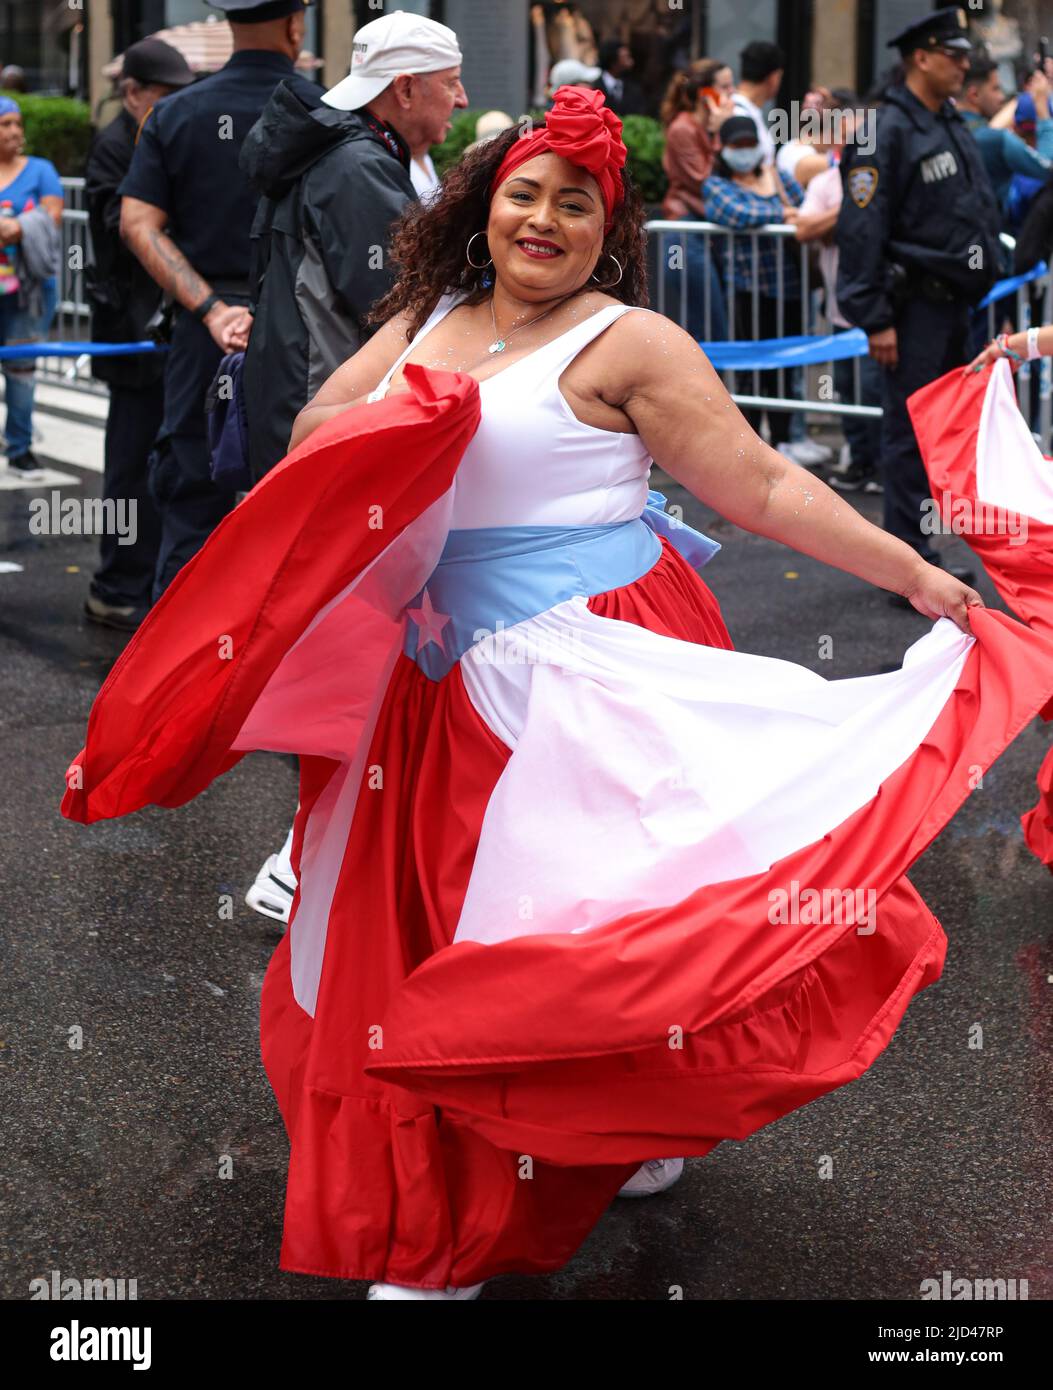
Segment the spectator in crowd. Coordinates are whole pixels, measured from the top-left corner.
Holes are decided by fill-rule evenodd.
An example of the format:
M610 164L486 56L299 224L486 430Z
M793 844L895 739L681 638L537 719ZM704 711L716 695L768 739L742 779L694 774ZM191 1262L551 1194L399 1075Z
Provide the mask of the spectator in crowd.
M1026 92L1018 99L1015 116L1017 124L1029 114L1028 107L1035 112L1035 149L1015 131L990 127L989 122L1004 106L1005 98L996 64L989 58L973 53L957 109L974 136L1006 224L1010 215L1009 199L1013 175L1021 175L1043 182L1053 168L1053 120L1050 113L1050 83L1044 73L1036 72L1030 76ZM1017 213L1017 226L1023 218Z
M836 286L839 252L833 239L844 195L840 168L836 161L809 181L795 226L798 241L819 243L819 264L824 286L826 315L834 329L841 331L851 328L837 307ZM880 469L881 418L844 417L845 446L838 466L831 469L827 482L840 491L881 492ZM868 353L860 359L843 359L834 362L834 387L842 403L880 407L882 398L882 370ZM831 126L834 134L833 153L838 156L845 142L854 136L853 114L859 103L854 94L840 89L831 99L841 119ZM859 392L855 387L856 361L859 365Z
M674 75L669 85L660 112L667 131L662 165L669 181L662 207L663 218L671 220L704 220L706 215L702 195L703 185L712 172L716 156L714 141L717 128L734 113L731 100L734 85L730 67L717 60L705 59ZM686 234L681 238L671 234L662 237L663 272L666 286L666 312L679 322L684 275L687 279L687 330L698 340L722 340L729 337L723 286L703 235ZM673 248L683 245L683 255L674 258Z
M589 89L597 89L602 70L597 66L588 65L575 58L562 59L553 65L550 71L547 92L546 110L551 110L554 103L554 93L562 86L579 86Z
M92 253L85 280L92 313L92 341L118 343L142 341L161 306L161 289L121 240L119 231L121 200L117 190L131 165L139 124L159 99L193 82L194 75L180 52L157 38L147 38L125 50L119 87L121 110L94 140L84 171ZM100 566L92 579L84 610L91 621L120 630L134 631L150 606L160 533L160 518L148 487L148 458L163 419L163 353L122 356L98 356L92 359L93 376L109 384L109 401L104 448L103 497L126 500L135 507L135 538L127 544L106 532L100 539Z
M712 174L702 187L708 219L738 232L780 222L795 223L804 192L793 179L782 179L772 163L766 164L756 122L750 116L734 115L719 128L720 150ZM802 333L801 285L796 256L784 256L771 238L758 240L755 265L752 238L745 236L731 238L725 279L734 285L735 337L741 339L769 339ZM798 464L805 460L795 454L799 446L790 443L790 412L773 410L767 415L772 446ZM759 372L758 395L779 396L779 373L773 369ZM755 430L760 431L761 411L746 409L742 412ZM782 260L782 294L779 298L779 256ZM757 326L753 321L754 300L757 307Z
M674 75L669 84L660 111L660 118L665 129L665 143L662 162L668 185L662 207L663 218L705 217L701 186L712 171L716 155L715 132L734 113L733 102L734 83L731 68L719 60L703 59Z
M491 110L480 115L476 122L474 142L465 147L465 153L476 148L481 144L494 137L515 124L514 120L508 113L498 110Z
M59 174L49 160L23 154L24 130L20 108L13 98L0 95L0 345L42 342L46 337L56 308L63 192ZM8 468L26 481L38 480L42 473L32 452L35 358L3 361L6 408L5 439Z
M738 86L733 99L736 112L752 120L756 128L764 165L774 164L776 156L775 143L764 117L763 107L775 99L781 86L785 64L785 54L775 43L757 40L749 43L740 53L740 74Z
M605 92L607 106L620 117L645 112L645 102L642 87L630 76L635 65L631 50L628 45L615 38L604 41L599 48L599 61L600 74L596 85Z
M5 65L0 70L0 89L11 92L26 93L28 89L24 71L19 65Z
M387 253L392 226L417 195L411 176L411 149L426 150L446 138L454 109L468 107L460 77L461 53L454 30L425 17L397 10L368 23L355 33L364 57L345 78L323 96L321 109L307 108L287 82L279 86L245 142L241 167L262 195L254 227L257 273L254 320L244 363L244 399L248 417L250 465L254 479L262 477L287 454L294 419L334 371L377 331L365 322L369 309L393 284L394 270ZM249 906L274 919L287 922L296 885L291 861L292 829L280 850L268 856L245 897Z
M235 492L220 489L212 480L206 430L205 397L223 354L245 346L249 324L250 233L256 201L250 184L237 165L241 145L278 83L286 79L310 102L318 87L294 72L304 33L303 0L275 0L249 7L241 0L216 0L229 14L233 40L233 55L221 69L158 102L141 125L130 170L121 184L121 236L176 307L165 369L165 417L151 460L150 487L160 512L162 531L152 597L156 601L235 504Z
M782 175L792 177L805 189L816 174L829 169L833 163L831 145L824 137L823 125L834 111L840 109L839 101L828 88L820 87L807 93L801 104L802 122L798 135L779 148L776 157L777 168ZM820 128L816 132L816 123Z
M390 230L407 203L417 199L411 176L411 149L440 144L450 129L452 112L468 105L460 77L461 52L453 31L433 20L396 10L360 28L356 41L368 45L363 61L323 96L320 109L307 108L287 82L280 85L246 140L240 166L262 197L254 228L261 274L244 372L252 474L257 480L286 455L294 418L336 368L357 351L374 330L364 327L365 314L393 283L394 270L386 256Z

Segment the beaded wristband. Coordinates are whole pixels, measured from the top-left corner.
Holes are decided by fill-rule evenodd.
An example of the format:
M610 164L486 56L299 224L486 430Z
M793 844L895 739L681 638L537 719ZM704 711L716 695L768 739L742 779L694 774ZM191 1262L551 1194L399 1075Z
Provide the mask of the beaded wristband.
M1003 357L1007 357L1019 362L1025 360L1009 346L1009 335L1004 333L997 336L995 341Z

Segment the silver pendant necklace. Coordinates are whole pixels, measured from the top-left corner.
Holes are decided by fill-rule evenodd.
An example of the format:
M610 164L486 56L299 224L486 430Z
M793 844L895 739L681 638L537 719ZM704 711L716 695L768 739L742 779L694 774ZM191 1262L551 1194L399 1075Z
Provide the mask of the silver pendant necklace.
M527 323L519 325L503 336L499 336L497 330L493 296L490 302L494 339L488 346L488 354L496 354L504 351L507 345L507 340L522 328L535 324L568 300L573 295L567 295L543 313Z

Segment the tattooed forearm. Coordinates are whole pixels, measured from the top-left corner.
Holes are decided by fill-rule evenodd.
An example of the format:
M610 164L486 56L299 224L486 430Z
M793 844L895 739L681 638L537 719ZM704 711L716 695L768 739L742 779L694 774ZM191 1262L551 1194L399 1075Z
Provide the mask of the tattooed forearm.
M144 266L155 281L185 307L191 310L210 294L210 286L194 269L180 250L162 229L150 229L144 249L146 254L137 253Z
M135 200L123 199L121 221L121 236L155 282L185 308L194 309L211 291L211 287L192 267L185 256L159 223L164 214L146 204L137 204Z

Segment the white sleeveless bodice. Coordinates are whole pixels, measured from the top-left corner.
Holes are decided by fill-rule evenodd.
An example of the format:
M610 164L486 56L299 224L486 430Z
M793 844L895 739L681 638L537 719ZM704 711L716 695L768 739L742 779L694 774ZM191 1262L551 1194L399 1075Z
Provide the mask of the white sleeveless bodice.
M647 501L651 457L637 434L611 431L586 424L576 418L558 386L559 377L579 351L626 311L652 312L627 305L610 305L486 380L480 381L481 421L463 456L456 478L451 526L458 529L524 525L587 526L623 522L640 516ZM443 296L410 345L395 362L369 399L378 400L386 394L392 375L417 344L464 296L458 292Z

